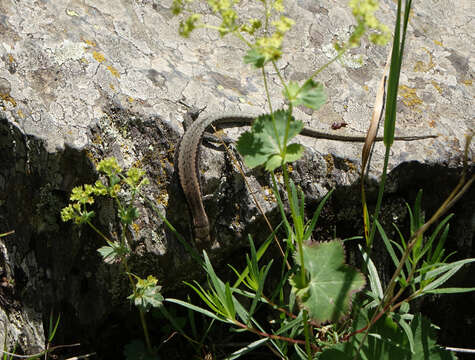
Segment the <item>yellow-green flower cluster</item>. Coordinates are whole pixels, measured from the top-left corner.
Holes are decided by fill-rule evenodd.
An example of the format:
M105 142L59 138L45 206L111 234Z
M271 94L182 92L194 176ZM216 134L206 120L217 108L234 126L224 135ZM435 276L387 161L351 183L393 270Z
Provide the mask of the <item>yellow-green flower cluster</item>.
M122 187L121 184L126 183L134 195L141 186L149 183L147 178L144 177L146 171L136 168L132 168L128 170L126 178L122 174L122 169L118 164L116 158L107 158L98 163L97 170L106 175L109 184L105 184L101 181L97 180L94 185L87 184L73 188L70 197L71 204L61 210L61 217L64 222L72 220L77 224L81 224L87 222L94 215L94 211L88 211L86 206L94 204L94 196L103 196L107 195L113 198L117 198Z
M240 32L254 35L257 29L262 27L263 21L259 19L251 19L245 24L239 24L238 14L233 7L240 0L207 0L208 5L213 12L221 17L222 21L219 27L216 27L200 23L200 15L193 13L180 23L179 30L181 36L188 37L193 30L198 27L206 27L216 29L223 36L229 33L234 33L246 42ZM264 57L264 62L278 59L282 53L282 44L284 35L293 25L294 21L282 15L279 20L272 22L275 32L255 40L254 45L248 44ZM270 10L274 10L280 13L284 11L283 0L274 0L270 2L270 6L267 6L265 0L259 0L264 4L266 11L263 13L265 17L266 31L268 22L272 15ZM186 5L193 0L173 0L172 10L175 15L182 13L185 9Z
M97 165L97 170L105 174L109 177L119 174L122 170L120 166L118 164L116 159L111 157L112 158L107 158L99 162L98 167Z
M360 40L367 29L375 30L376 32L369 35L370 41L378 45L384 45L390 40L390 32L388 27L384 24L380 23L374 14L377 10L379 6L379 2L376 0L350 0L349 5L357 22L357 25L349 41L351 46L354 47L359 46Z
M265 59L264 62L272 60L274 61L281 57L282 53L282 45L285 33L290 30L292 26L295 22L291 19L284 16L281 16L279 20L272 22L272 24L276 29L274 33L270 36L264 37L257 39L256 43L256 47L259 53L263 55Z
M251 35L253 35L257 29L261 28L262 24L261 20L257 19L250 19L249 22L249 24L245 24L240 27L241 32L245 32Z
M137 188L141 186L149 183L148 179L144 177L145 175L145 171L141 169L133 167L127 171L127 176L125 179L126 183L132 188Z

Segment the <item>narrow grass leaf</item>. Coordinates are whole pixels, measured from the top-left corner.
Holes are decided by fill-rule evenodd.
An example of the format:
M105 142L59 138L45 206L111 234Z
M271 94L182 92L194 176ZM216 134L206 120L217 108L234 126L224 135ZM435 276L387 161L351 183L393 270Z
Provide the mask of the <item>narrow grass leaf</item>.
M275 235L280 228L282 224L281 222L268 237L264 242L259 248L257 251L256 256L257 256L257 260L260 260L263 255L272 241ZM236 270L235 272L238 276L238 278L235 283L234 282L233 288L237 288L239 285L249 273L249 266L246 266L246 267L242 272L240 275ZM251 242L253 241L251 236L249 236L249 241Z
M376 225L381 237L392 260L395 266L397 267L399 263L399 260L396 255L389 239L386 233L382 227L378 220L375 220Z
M473 288L439 288L431 290L424 290L425 293L441 294L458 293L470 292L475 291L475 287L471 287Z
M219 317L213 313L208 310L202 308L186 302L178 299L171 298L167 298L163 301L165 301L177 304L197 312L216 320L227 323L233 324L233 322L227 319Z
M426 278L433 278L454 268L456 268L457 272L462 266L475 261L474 257L473 258L465 259L461 260L448 264L443 265L438 267L438 268L428 272L425 275ZM417 276L414 280L415 282L419 282L422 280L422 276ZM429 290L430 288L426 289ZM433 264L436 265L438 264Z
M330 190L320 202L315 211L313 215L312 219L310 223L307 227L303 238L304 241L308 240L311 236L318 220L320 214L326 202L332 194L335 189L334 188Z
M211 309L217 313L218 313L222 315L221 309L220 311L218 304L215 304L215 299L214 299L203 289L199 283L196 283L197 287L192 284L187 282L183 282L187 285L193 289L200 297Z
M410 349L412 354L415 354L414 337L411 326L403 319L401 317L398 322L398 323L401 327L405 333L407 338L409 342Z
M360 251L366 264L368 270L368 274L370 285L370 287L372 291L379 299L383 299L384 294L378 273L376 268L374 264L362 247L361 245L358 245Z
M270 339L266 338L264 338L253 342L238 350L234 352L230 355L224 358L224 359L228 360L232 360L237 359L242 356L248 353L265 344Z
M299 323L303 322L302 321L302 312L300 312L298 316L294 319L291 320L287 322L283 322L283 326L276 331L275 334L277 335L281 335L285 333L289 330L294 329L298 329L299 327Z

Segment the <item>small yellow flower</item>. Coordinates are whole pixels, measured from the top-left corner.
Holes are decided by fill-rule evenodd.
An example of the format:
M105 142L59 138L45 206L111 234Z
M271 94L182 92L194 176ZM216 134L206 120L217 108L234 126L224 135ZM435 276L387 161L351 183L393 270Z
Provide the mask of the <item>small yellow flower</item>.
M295 21L291 19L281 15L280 20L272 22L273 26L274 25L278 32L280 32L283 34L289 30L291 29L291 28L295 23Z
M104 173L108 176L112 176L117 174L121 172L122 170L120 166L118 164L116 159L114 158L107 158L101 161L100 161L97 167L97 170L103 173Z
M349 42L352 47L359 46L360 40L368 28L376 31L376 33L370 35L369 38L373 43L380 45L385 45L390 38L390 32L387 26L379 22L374 14L378 9L380 3L376 0L350 0L349 5L352 10L353 15L357 21L357 25L353 33L350 38Z

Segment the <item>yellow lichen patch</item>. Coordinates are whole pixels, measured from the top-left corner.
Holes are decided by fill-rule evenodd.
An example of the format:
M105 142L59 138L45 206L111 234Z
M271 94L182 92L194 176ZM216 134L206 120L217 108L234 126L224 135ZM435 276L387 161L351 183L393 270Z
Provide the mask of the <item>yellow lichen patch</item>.
M86 155L97 168L98 162L95 158L92 152L88 151L85 152Z
M327 174L331 173L333 171L334 167L334 159L332 155L330 154L328 154L324 156L324 158L327 164Z
M83 39L83 43L84 42L88 45L94 47L98 46L97 45L97 43L93 41L87 39Z
M73 17L78 17L80 16L79 13L78 14L75 10L71 9L66 9L65 11L68 16L72 17L75 16Z
M345 163L350 171L356 172L357 170L357 165L353 162L347 159L345 159Z
M82 58L81 57L80 62L84 64L88 64L89 62L86 58Z
M402 100L405 105L412 108L416 107L418 105L422 104L422 101L418 96L415 88L410 88L402 84L399 88L401 97L403 98Z
M414 71L419 72L427 72L436 66L434 64L432 55L428 49L424 48L421 48L425 51L426 51L429 56L429 60L427 64L426 64L422 61L417 61L414 67Z
M8 54L8 62L10 63L14 63L15 61L14 57L10 54Z
M140 228L138 224L136 223L134 223L131 225L134 230L136 234L139 234Z
M232 224L235 228L239 228L240 224L240 218L239 214L236 214L235 218L232 220ZM237 205L236 208L238 208Z
M273 192L269 186L263 186L263 199L266 201L272 202L276 202L276 199Z
M461 82L467 86L471 86L472 84L472 80L470 79L466 79L468 80L464 80Z
M434 40L434 44L438 45L439 46L443 46L443 43L440 41Z
M129 96L127 99L127 100L129 103L133 103L134 102L134 98L133 98Z
M436 124L435 120L430 120L428 124L429 124L429 127L434 128Z
M6 94L0 93L0 99L6 102L10 102L13 107L16 107L17 105L16 101L8 94ZM5 107L4 108L5 110Z
M20 108L17 112L19 117L23 119L25 118L25 116L21 109Z
M166 207L167 205L168 207L168 193L167 195L166 191L161 191L156 200L159 204L161 204Z
M103 142L102 138L98 133L93 140L93 143L97 144L101 144Z
M110 90L115 90L115 88L113 84L109 84L109 87L112 89Z
M118 78L120 77L119 73L113 66L109 65L108 64L107 68L111 73L113 75Z
M363 88L364 91L367 92L369 91L369 87L366 85L364 85Z
M93 51L93 55L94 59L100 63L101 63L105 61L105 59L104 55L96 51Z
M442 94L442 89L435 81L431 81L432 84L439 93L440 94Z

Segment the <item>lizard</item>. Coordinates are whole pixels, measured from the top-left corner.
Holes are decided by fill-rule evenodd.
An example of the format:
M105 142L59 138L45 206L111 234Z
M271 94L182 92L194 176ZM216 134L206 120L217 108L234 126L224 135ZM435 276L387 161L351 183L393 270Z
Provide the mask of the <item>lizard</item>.
M239 112L237 113L223 113L211 114L205 117L199 118L201 110L191 109L185 115L185 122L192 120L191 126L188 127L181 139L176 150L174 167L178 174L179 181L187 202L192 217L193 229L196 243L200 246L211 242L209 221L203 204L201 191L199 174L200 154L200 147L206 131L213 126L224 125L250 126L255 118L259 116ZM358 136L351 136L332 134L316 130L305 126L299 135L320 139L332 140L350 142L365 142L366 137ZM411 141L438 137L435 135L424 135L422 136L403 136L395 137L394 140ZM375 141L382 141L383 137L376 137Z

